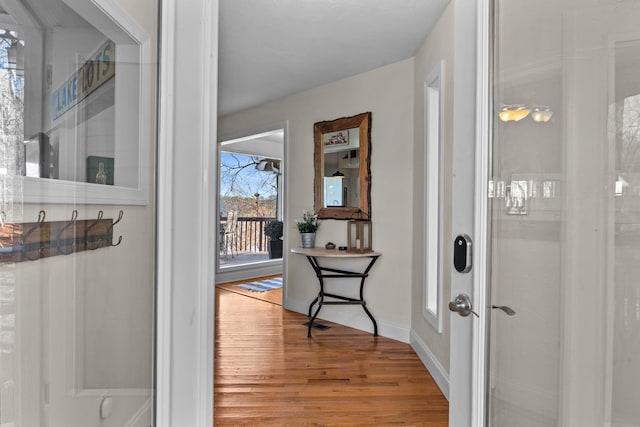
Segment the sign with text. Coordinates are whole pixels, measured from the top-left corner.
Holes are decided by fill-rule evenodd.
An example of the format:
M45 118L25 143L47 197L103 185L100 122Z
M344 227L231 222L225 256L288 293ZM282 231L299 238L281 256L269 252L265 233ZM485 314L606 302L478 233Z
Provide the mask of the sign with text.
M110 40L106 40L95 52L91 54L89 59L82 64L79 69L52 93L52 119L56 120L73 107L91 94L114 76L116 67L115 58L115 43Z

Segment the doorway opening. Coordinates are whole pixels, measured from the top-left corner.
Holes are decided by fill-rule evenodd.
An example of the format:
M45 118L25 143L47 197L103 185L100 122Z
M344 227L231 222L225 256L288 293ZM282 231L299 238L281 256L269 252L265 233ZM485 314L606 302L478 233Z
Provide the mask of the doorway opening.
M217 283L222 283L255 278L270 275L282 274L283 240L284 229L283 225L284 161L285 128L279 127L265 132L254 133L231 139L223 139L218 146L219 154L218 177L218 204L219 208L217 224Z

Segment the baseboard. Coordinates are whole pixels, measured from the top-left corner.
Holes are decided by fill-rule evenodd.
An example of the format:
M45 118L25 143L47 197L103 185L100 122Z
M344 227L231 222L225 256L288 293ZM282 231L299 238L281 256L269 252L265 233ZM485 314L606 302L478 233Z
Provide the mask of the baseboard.
M447 372L427 346L417 334L411 329L410 336L410 344L427 369L446 398L449 400L449 377Z
M340 307L332 306L324 306L317 318L367 332L373 332L373 326L371 321L361 308L362 314L353 315L353 309L347 312L341 312ZM408 329L395 324L382 321L375 316L372 312L378 326L378 335L406 343L409 343L410 334ZM309 307L310 301L305 301L293 300L285 297L284 306L286 309L307 315Z
M275 261L270 261L263 263L256 263L248 265L235 267L228 267L216 273L215 278L216 285L217 284L232 282L236 281L253 279L259 277L281 274L283 273L283 265L281 260Z

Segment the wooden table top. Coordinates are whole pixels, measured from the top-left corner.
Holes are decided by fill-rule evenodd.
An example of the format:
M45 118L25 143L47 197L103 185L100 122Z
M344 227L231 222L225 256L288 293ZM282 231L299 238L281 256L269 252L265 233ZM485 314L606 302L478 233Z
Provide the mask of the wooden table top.
M292 254L293 253L307 256L322 257L349 258L364 257L375 257L383 255L379 252L374 251L362 253L354 252L341 251L337 249L327 249L319 247L311 248L305 248L297 247L291 249Z

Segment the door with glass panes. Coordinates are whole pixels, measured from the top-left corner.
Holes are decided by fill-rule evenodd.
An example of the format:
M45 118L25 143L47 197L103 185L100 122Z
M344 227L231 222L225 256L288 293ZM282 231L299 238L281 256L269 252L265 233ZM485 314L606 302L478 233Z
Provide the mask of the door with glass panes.
M488 323L487 335L475 335L487 347L486 365L476 356L474 370L486 378L486 393L477 393L486 416L477 423L492 426L639 426L640 338L640 233L640 34L637 23L640 18L638 2L610 1L549 1L535 2L494 0L491 5L491 101L486 119L490 135L486 164L478 163L477 178L486 180L482 190L488 199L487 244L473 249L487 252L487 284L478 279L473 286L487 297L479 319L467 318L479 326ZM455 382L460 370L452 363L451 379ZM473 409L453 405L452 412ZM483 177L480 170L486 165L489 174Z
M0 426L150 426L153 414L155 217L154 188L156 53L158 3L152 0L123 1L107 0L5 0L0 6Z

